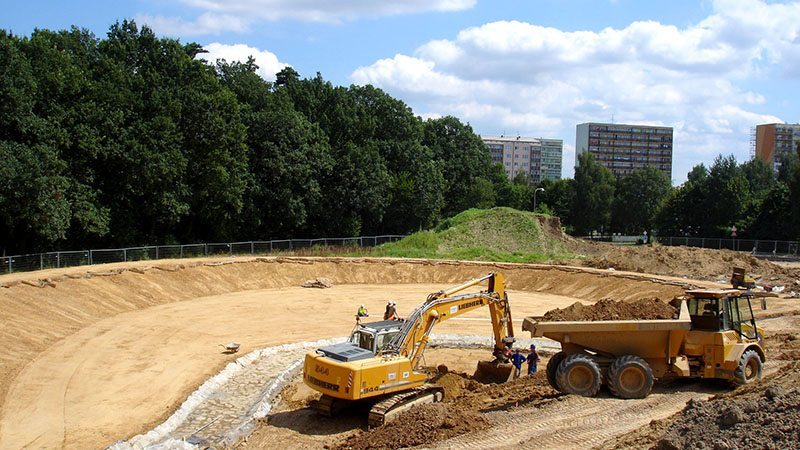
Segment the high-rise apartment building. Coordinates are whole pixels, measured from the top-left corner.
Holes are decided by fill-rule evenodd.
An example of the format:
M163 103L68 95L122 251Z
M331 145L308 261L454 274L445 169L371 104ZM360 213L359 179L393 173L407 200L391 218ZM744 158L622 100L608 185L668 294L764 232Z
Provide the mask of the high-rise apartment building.
M576 163L579 155L588 151L598 163L609 169L617 177L622 177L632 173L636 170L649 166L655 167L663 172L671 179L672 175L673 131L672 127L598 123L585 123L577 125L576 140Z
M528 175L531 184L536 184L545 179L556 180L561 178L563 141L556 139L530 138L518 136L512 137L498 136L482 136L484 143L491 153L493 162L502 164L508 177L513 180L520 172Z
M756 158L771 164L776 172L779 170L782 161L791 151L800 151L797 146L800 141L800 124L765 124L756 126L755 153Z

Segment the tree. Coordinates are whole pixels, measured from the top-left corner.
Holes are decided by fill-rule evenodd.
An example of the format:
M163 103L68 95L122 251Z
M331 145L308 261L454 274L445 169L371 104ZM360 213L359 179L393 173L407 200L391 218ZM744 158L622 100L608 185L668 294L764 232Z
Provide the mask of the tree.
M706 200L704 215L712 228L710 235L725 236L729 233L730 228L744 218L744 214L750 203L750 191L748 181L743 171L737 164L733 156L724 157L720 155L715 160L709 171L708 180L708 189L709 195Z
M441 161L446 183L445 197L446 205L442 214L449 216L473 207L494 207L495 194L493 184L490 179L492 172L491 157L480 137L475 134L469 125L464 125L456 117L448 116L437 119L430 119L424 123L423 143L433 151L434 157Z
M614 230L620 232L631 235L637 235L645 231L652 232L655 226L655 218L659 208L671 189L670 179L661 171L653 167L646 167L618 180L614 198L613 215Z
M585 152L578 155L578 164L575 169L575 194L571 210L573 211L572 223L577 234L586 235L595 230L602 232L608 231L611 219L611 208L614 200L615 182L614 177L610 171L596 162L590 153Z
M537 196L537 210L539 204L544 204L553 211L554 215L560 217L561 223L571 229L574 215L572 209L575 199L575 183L574 179L567 179L551 180L545 179L536 187L541 187L545 191L540 191Z

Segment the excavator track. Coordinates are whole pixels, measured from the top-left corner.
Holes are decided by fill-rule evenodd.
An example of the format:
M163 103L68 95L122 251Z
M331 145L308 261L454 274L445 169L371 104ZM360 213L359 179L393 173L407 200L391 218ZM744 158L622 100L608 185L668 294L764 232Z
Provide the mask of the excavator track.
M327 395L323 395L316 403L314 403L312 408L317 412L325 416L330 417L332 416L347 406L350 402L332 397Z
M417 405L437 402L441 402L444 396L444 391L442 387L429 384L408 391L393 395L373 405L369 413L368 424L369 428L378 427L389 421L396 415Z

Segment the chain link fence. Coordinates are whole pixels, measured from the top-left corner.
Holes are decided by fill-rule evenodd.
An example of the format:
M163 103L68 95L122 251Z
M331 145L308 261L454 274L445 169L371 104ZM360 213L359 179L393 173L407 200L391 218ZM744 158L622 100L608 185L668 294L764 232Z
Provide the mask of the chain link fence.
M684 237L655 237L655 241L663 245L696 247L716 249L727 249L737 251L748 252L757 257L770 258L796 259L800 257L800 241L758 240L718 238Z
M178 245L150 246L113 249L100 249L41 253L0 257L0 274L76 266L133 261L186 258L210 256L267 254L278 251L289 251L319 247L348 247L359 248L372 247L402 239L405 235L383 235L340 238L297 239Z

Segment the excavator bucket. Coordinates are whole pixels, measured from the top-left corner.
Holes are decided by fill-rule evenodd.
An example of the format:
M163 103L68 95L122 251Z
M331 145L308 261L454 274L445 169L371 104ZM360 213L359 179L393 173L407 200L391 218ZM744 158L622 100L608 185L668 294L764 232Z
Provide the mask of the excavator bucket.
M509 363L498 363L494 361L479 361L473 378L478 382L486 384L495 383L493 384L505 383L511 379L513 371L513 365Z

